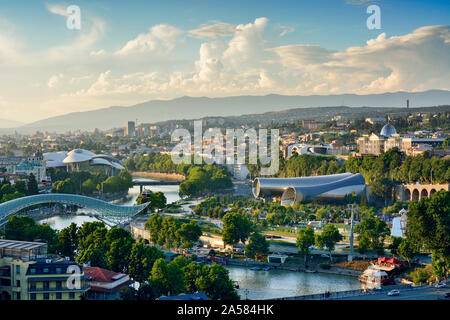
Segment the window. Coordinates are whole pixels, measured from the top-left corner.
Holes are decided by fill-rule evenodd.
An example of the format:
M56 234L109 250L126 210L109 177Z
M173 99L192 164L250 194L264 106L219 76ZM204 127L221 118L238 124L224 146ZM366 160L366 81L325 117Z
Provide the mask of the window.
M36 268L30 268L30 274L36 274Z
M57 300L61 300L62 298L62 293L58 292L57 294L56 292L56 298Z
M75 297L75 293L73 292L69 292L69 299L74 299Z
M20 292L16 292L16 300L21 300L21 293Z
M44 281L43 284L43 288L47 290L49 289L49 281Z
M36 294L35 293L31 293L30 296L30 300L36 300Z
M16 287L20 287L21 285L21 284L20 280L16 280Z
M43 272L45 273L49 273L49 268L43 268Z
M16 274L20 274L20 265L16 265Z
M56 273L59 274L63 273L62 272L62 268L61 267L57 267L56 269Z
M46 300L49 300L49 293L44 293L43 297L45 301Z
M36 283L35 282L31 282L30 286L30 290L36 290Z
M62 282L60 281L56 281L56 289L61 289L62 287Z

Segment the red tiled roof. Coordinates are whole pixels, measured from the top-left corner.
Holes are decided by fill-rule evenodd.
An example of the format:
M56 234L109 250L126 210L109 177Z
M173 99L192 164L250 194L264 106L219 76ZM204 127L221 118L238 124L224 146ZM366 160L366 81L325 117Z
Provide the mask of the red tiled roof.
M113 288L109 289L101 287L100 287L93 285L90 286L91 290L90 288L91 291L104 292L115 292L119 291L122 287L127 286L128 286L134 282L131 280L129 280Z
M90 276L91 277L91 281L99 282L110 283L114 282L123 277L127 275L119 273L118 273L105 269L98 267L83 267L83 270L85 274Z

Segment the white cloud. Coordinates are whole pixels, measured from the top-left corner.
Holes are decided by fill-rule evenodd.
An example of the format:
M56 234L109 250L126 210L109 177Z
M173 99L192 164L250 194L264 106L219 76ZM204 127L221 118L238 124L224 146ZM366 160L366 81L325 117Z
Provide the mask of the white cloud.
M64 78L64 75L62 74L58 74L50 77L47 83L47 86L52 89L57 87L60 81L60 80Z
M175 48L177 39L182 33L181 30L170 25L164 24L160 24L150 28L149 32L138 35L135 39L128 41L123 48L116 52L116 54L121 55L126 55L138 53L154 53L163 55L169 53Z
M296 30L292 27L279 25L278 27L277 25L277 29L281 30L281 32L279 36L282 37L286 35L288 33L293 32Z
M199 28L188 31L189 35L190 35L196 38L215 38L228 36L232 36L235 31L235 25L219 21L213 21L212 20L213 24L206 25L208 24L202 24Z
M69 15L69 13L67 11L67 7L64 7L60 5L54 4L46 4L48 11L54 14L66 17L70 16Z
M125 105L156 98L174 98L182 95L203 96L218 96L277 93L282 94L300 94L379 93L389 91L421 91L431 89L450 89L450 26L430 26L419 28L408 34L388 37L384 32L362 45L339 51L334 51L322 46L311 44L293 44L278 46L273 42L273 30L278 32L278 39L292 29L279 25L272 29L267 18L262 17L245 24L233 25L217 21L186 32L170 25L162 24L150 27L148 31L128 40L117 52L98 47L106 28L102 20L94 18L89 20L74 41L36 53L30 53L23 49L15 37L0 28L0 80L5 79L0 94L8 97L8 102L26 110L26 105L39 105L40 115L50 110L57 110L61 113L85 110L113 105ZM7 86L6 66L9 73L23 72L29 81L30 91L34 92L35 96L13 98ZM185 51L176 56L176 50L190 50L191 46L183 46L185 40L198 44L194 37L204 38L197 49L197 58L191 58L191 52ZM42 98L43 87L57 88L59 93ZM35 88L34 83L41 83L41 88Z
M365 46L349 48L343 51L332 51L317 45L291 45L269 48L264 38L264 32L268 23L267 18L260 18L251 23L237 26L234 34L229 41L218 39L202 43L199 50L199 58L194 64L192 70L179 70L172 72L157 72L119 73L110 71L100 74L97 80L87 89L77 91L77 96L101 96L122 95L163 96L172 97L184 94L218 96L240 94L263 94L267 93L296 94L376 93L402 90L413 91L439 88L443 89L450 88L450 63L446 57L450 56L449 26L436 26L419 28L410 34L387 38L384 33L368 41Z

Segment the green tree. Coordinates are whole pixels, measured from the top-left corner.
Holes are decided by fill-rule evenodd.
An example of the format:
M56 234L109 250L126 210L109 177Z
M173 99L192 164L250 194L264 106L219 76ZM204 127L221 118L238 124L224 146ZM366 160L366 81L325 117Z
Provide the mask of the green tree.
M246 215L234 212L228 212L223 218L223 225L222 238L225 244L233 245L239 242L245 243L252 229L252 225L251 222Z
M266 256L269 254L269 244L264 236L262 235L258 232L254 232L250 237L248 245L244 248L246 256L253 259L258 260L260 260L258 258Z
M407 239L418 248L423 248L430 251L435 255L437 260L441 259L446 262L447 266L450 259L450 212L449 208L450 198L450 191L441 190L435 193L429 198L423 198L419 201L410 203L408 214L407 227Z
M317 234L315 240L317 247L320 249L326 248L329 252L330 258L330 262L332 262L332 251L334 250L336 243L337 243L343 239L342 235L340 234L338 229L335 225L329 224L327 224L320 234Z
M37 184L36 178L33 173L30 173L29 177L28 175L27 186L28 195L35 195L39 193L38 186L38 182Z
M184 274L180 267L175 263L168 263L164 258L158 258L155 262L152 268L150 280L153 281L156 287L159 287L159 295L176 295L183 292L185 289L185 283Z
M306 228L302 228L298 230L297 238L296 240L296 244L300 253L303 255L304 259L304 265L306 266L307 262L307 258L310 252L310 248L315 242L314 228L306 227Z
M145 282L149 277L154 263L157 259L165 257L163 253L155 247L147 246L143 243L142 239L134 244L133 243L129 258L129 264L128 271L133 280L137 281L141 284Z
M78 228L75 223L71 223L69 226L61 230L58 235L58 243L57 247L58 253L62 255L67 256L73 261L76 255L76 251L78 247Z
M383 254L384 248L384 241L385 237L389 235L389 229L384 221L381 220L373 214L369 214L368 216L364 217L360 223L355 226L355 232L358 233L357 240L364 243L365 240L363 240L365 237L368 244L368 248L377 252L378 256L379 255Z
M199 225L194 221L189 221L191 222L182 224L181 228L176 231L176 235L181 242L183 248L191 248L194 244L198 242L199 239L202 234L202 231Z

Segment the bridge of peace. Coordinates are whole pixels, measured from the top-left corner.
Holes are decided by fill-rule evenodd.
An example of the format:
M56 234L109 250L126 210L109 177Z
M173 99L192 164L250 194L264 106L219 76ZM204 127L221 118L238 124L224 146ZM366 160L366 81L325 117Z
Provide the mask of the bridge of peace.
M399 188L398 193L398 197L403 201L417 201L425 197L429 197L440 190L444 190L449 191L450 189L450 184L402 184Z
M116 224L123 223L146 208L150 203L145 203L141 205L129 206L125 206L113 204L95 198L72 194L65 194L51 193L49 194L42 194L29 196L16 199L6 202L0 204L0 225L6 224L8 217L20 212L21 210L32 207L39 204L56 203L92 209L97 216L106 221Z

